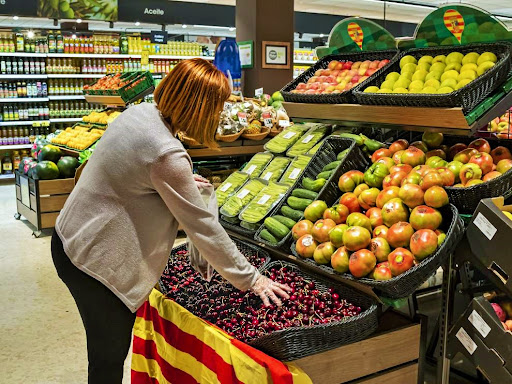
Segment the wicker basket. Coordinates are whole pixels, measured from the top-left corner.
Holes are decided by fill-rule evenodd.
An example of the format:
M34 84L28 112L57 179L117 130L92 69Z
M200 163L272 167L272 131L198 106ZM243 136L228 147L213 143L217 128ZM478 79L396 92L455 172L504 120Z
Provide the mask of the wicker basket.
M270 129L266 127L262 127L261 132L257 134L250 134L244 133L242 134L242 138L250 140L254 140L258 141L262 140L269 135L270 131Z
M347 273L341 274L335 271L330 266L320 265L309 259L301 259L315 267L320 269L330 274L342 276L349 280L353 280L372 287L379 293L379 296L395 299L406 297L410 295L433 274L438 268L444 264L448 257L455 249L457 245L464 235L464 223L458 214L458 210L454 205L450 205L441 209L445 222L449 221L449 224L441 226L446 230L446 236L445 240L435 253L427 258L404 273L389 280L383 281L378 281L368 278L362 278L358 279ZM292 252L295 256L300 257L297 253L295 247L295 243L292 246Z
M239 133L227 135L222 135L216 134L215 138L217 141L228 142L233 142L239 139L240 137L243 133L243 129L238 132Z
M383 71L379 71L354 88L353 95L359 104L421 107L462 107L464 113L467 114L490 94L502 83L506 80L507 75L511 68L511 45L507 43L494 43L492 44L473 44L456 47L437 47L412 49L396 57ZM417 58L426 55L435 56L457 51L466 54L474 51L480 53L487 51L494 52L498 58L496 65L467 85L449 94L402 94L368 93L362 92L369 86L380 86L385 79L386 75L392 72L400 72L399 60L406 55L411 55Z
M338 322L307 327L297 327L276 331L249 342L248 344L260 350L277 359L284 361L290 361L326 351L347 344L356 342L365 339L377 329L379 309L375 300L367 295L341 283L332 281L319 276L311 275L301 271L296 265L284 262L272 262L266 266L265 271L277 266L283 266L300 274L312 278L316 284L315 288L322 292L326 292L328 287L333 287L342 298L362 308L362 312L357 316L345 318Z
M339 177L344 173L350 170L359 170L364 172L369 166L369 161L366 155L360 149L353 140L334 136L328 136L324 141L296 183L297 187L302 184L302 180L306 177L315 179L317 174L321 172L324 166L336 160L337 154L349 148L349 152L342 162L331 175L329 179L324 186L318 193L317 200L324 200L329 207L337 200L340 195L338 184ZM261 238L260 233L266 228L263 224L257 232L255 236L256 240L272 248L282 249L285 251L289 251L292 238L291 232L276 244L273 244ZM283 199L274 209L269 216L273 216L280 213L281 207L286 204L286 200L291 194L294 188L292 188Z
M302 74L282 88L281 93L286 102L307 103L325 103L334 104L349 103L354 101L351 90L335 94L325 94L315 95L292 93L291 91L295 89L299 83L308 81L318 69L326 69L330 61L334 60L347 61L351 61L380 60L387 59L391 61L399 54L397 50L383 50L381 51L376 51L356 53L346 53L326 56L318 61ZM381 73L390 64L388 64L375 72L375 75ZM367 84L371 77L362 82L361 85Z
M274 137L278 135L278 134L282 132L282 129L278 129L272 128L269 133L270 138L271 137Z

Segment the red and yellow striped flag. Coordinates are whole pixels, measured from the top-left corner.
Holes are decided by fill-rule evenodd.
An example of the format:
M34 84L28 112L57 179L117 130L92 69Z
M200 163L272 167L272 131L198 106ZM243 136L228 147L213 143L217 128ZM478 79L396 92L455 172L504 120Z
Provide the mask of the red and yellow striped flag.
M312 384L310 378L301 370L292 364L285 364L233 338L218 328L199 318L173 301L166 299L158 290L153 290L148 300L138 311L133 331L132 384L214 384L259 384L263 383L286 384Z

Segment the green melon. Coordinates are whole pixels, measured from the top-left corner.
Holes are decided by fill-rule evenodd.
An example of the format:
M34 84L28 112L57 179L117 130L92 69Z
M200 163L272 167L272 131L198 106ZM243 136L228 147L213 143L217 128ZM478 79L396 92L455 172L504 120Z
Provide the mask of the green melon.
M32 171L32 175L34 179L46 180L55 179L59 177L59 169L55 163L51 161L44 160L39 162Z
M38 155L38 161L43 161L45 160L50 161L54 163L57 163L59 159L62 155L62 153L59 147L52 145L48 144L50 145L45 145L40 151Z
M74 157L69 156L65 156L60 158L57 164L57 165L60 175L61 178L71 178L75 176L75 173L76 169L79 165L79 164L78 160Z

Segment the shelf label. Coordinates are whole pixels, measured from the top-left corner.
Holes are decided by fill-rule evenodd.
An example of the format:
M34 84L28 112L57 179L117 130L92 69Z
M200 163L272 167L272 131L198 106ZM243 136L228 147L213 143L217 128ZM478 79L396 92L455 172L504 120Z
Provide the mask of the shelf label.
M266 194L264 195L259 199L257 203L258 205L262 205L266 203L271 197L271 195Z
M149 50L142 50L141 55L141 66L149 65Z
M227 102L225 102L223 108L224 111L229 110L231 107L231 103Z
M310 142L315 136L313 135L307 135L302 141L302 143L306 144Z
M248 169L243 171L244 172L250 175L252 174L257 167L256 165L251 165Z
M468 319L482 336L485 338L489 333L491 330L490 326L488 325L476 310L473 310L471 314L469 315Z
M243 189L242 191L237 194L237 197L241 199L242 199L247 196L250 192L250 190L248 189Z
M289 127L290 125L290 121L288 120L279 120L279 126L284 127Z
M263 88L259 88L255 90L255 97L261 97L263 94Z
M285 139L289 139L296 135L296 132L291 131L286 133L285 133L283 137Z
M239 123L243 126L247 126L248 124L247 118L247 114L244 112L238 112L237 115L238 115Z
M290 174L288 178L292 180L294 180L298 177L302 170L301 168L294 168L292 172Z
M493 240L492 239L497 231L497 230L483 214L479 212L473 222L480 230L489 240Z
M222 192L226 192L232 185L232 183L229 183L229 182L225 184L221 187L218 189Z
M272 177L273 173L274 172L268 172L263 176L263 180L266 180L267 181Z
M273 124L270 112L264 112L262 115L263 120L266 127L271 128L273 127Z
M471 355L472 355L477 348L477 347L476 343L472 340L468 333L467 333L463 327L462 326L456 334L456 337Z

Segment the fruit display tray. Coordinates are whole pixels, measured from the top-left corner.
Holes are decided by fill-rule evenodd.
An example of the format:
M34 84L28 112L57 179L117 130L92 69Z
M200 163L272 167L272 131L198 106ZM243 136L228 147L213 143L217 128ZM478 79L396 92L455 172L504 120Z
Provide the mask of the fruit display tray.
M331 175L326 183L319 192L316 200L323 200L331 207L341 194L338 185L338 179L344 173L350 170L359 170L363 172L368 168L370 164L368 159L358 146L354 140L335 136L328 136L324 141L319 149L295 184L269 215L272 216L278 214L295 187L301 185L304 178L307 177L314 179L322 170L324 166L336 160L337 154L344 150L349 149L348 153L340 164ZM260 234L265 228L264 224L258 230L254 237L258 241L272 248L279 248L289 252L292 238L291 232L276 244L272 244L261 238Z
M464 225L462 219L459 217L457 208L453 205L440 208L443 218L443 223L440 227L446 231L446 236L445 240L439 248L430 256L404 273L388 280L380 281L364 277L358 279L354 277L349 273L338 273L332 267L318 264L314 261L310 259L305 259L298 255L294 243L291 248L293 255L299 258L312 266L320 269L332 275L337 275L342 277L371 287L378 291L379 296L395 299L406 297L410 295L433 274L438 268L442 266L448 257L455 249L457 245L464 235Z
M315 95L291 93L297 86L300 82L307 82L315 73L318 69L326 69L330 61L335 60L345 61L350 60L350 61L381 60L387 59L391 61L383 67L377 70L374 75L381 73L399 54L397 50L383 50L381 51L375 51L356 53L347 53L325 56L318 61L302 74L282 88L281 93L286 102L309 103L325 103L334 104L349 103L353 101L352 90L350 90L335 94L323 94ZM360 83L365 86L371 77Z
M382 71L378 71L362 83L356 86L352 93L359 104L419 107L462 107L464 114L468 113L505 81L512 65L510 56L512 45L505 43L494 43L490 44L470 44L458 47L438 47L411 49L395 57ZM368 93L362 92L369 86L380 86L390 72L400 72L399 62L404 55L410 55L416 58L426 55L433 56L458 52L465 54L473 51L479 53L487 51L495 53L498 58L496 65L482 75L478 77L467 85L453 92L445 94L409 94L387 93Z

